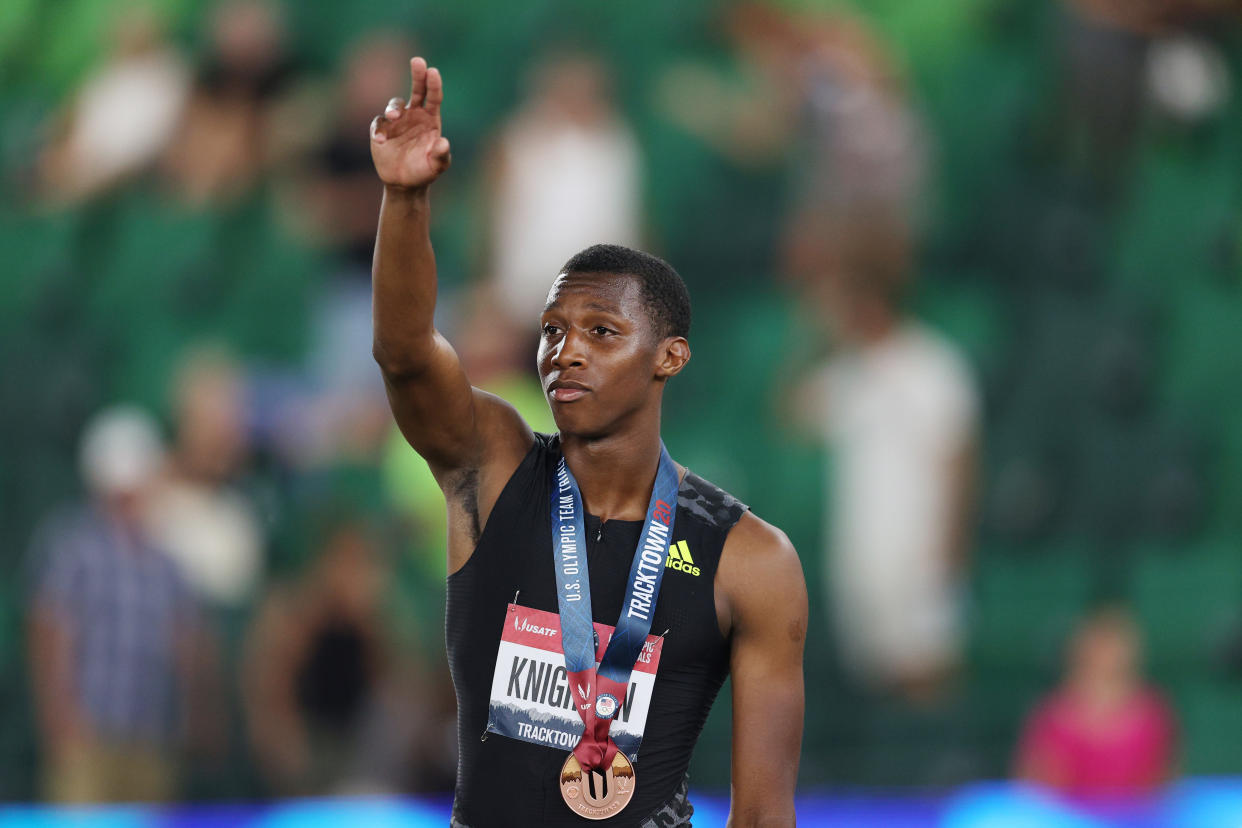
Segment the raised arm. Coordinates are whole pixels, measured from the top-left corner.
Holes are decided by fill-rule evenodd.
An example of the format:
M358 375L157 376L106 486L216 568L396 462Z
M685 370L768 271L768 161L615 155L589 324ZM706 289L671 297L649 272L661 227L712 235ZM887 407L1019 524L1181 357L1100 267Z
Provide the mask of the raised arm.
M730 828L782 827L795 825L794 796L800 755L804 708L803 655L808 616L806 584L796 552L783 533L748 512L729 534L717 579L717 588L723 590L729 610L732 643L731 662L733 720Z
M371 124L371 151L375 169L384 186L373 266L374 355L383 373L390 403L398 424L408 441L428 462L443 488L462 490L479 501L464 506L475 528L490 508L487 495L498 477L500 487L520 461L533 439L529 429L512 408L499 399L472 388L453 348L432 324L437 291L435 261L429 235L429 186L450 166L450 143L441 133L442 80L439 71L417 57L410 61L412 88L408 102L395 97ZM472 485L460 486L460 471L474 474ZM454 524L450 514L450 541L453 546Z

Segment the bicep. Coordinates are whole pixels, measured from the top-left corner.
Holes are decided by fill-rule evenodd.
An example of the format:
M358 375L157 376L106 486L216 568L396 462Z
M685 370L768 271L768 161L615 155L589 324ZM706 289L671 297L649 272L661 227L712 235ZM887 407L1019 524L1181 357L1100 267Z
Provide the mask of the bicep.
M794 794L800 752L804 710L803 653L807 623L807 602L805 584L797 554L782 536L780 542L734 567L737 582L745 585L731 602L733 609L732 651L733 723L732 819L743 825L759 824L792 825Z
M489 454L510 443L523 452L529 443L529 430L513 408L495 397L472 387L453 348L443 336L436 332L432 355L418 371L401 374L385 372L384 377L387 394L397 425L408 442L426 460L435 472L483 465Z

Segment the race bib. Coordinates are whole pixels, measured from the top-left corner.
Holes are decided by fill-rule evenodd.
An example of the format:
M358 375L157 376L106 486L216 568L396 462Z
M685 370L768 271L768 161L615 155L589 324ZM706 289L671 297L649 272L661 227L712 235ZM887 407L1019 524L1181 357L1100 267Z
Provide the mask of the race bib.
M573 688L567 679L558 614L524 607L509 603L497 656L491 691L488 732L563 750L570 750L577 744L583 730L583 723L574 710L573 693L585 692L585 688ZM650 704L662 646L662 638L648 635L632 672L624 700L617 707L610 734L620 750L636 762ZM595 622L595 660L598 665L615 628Z

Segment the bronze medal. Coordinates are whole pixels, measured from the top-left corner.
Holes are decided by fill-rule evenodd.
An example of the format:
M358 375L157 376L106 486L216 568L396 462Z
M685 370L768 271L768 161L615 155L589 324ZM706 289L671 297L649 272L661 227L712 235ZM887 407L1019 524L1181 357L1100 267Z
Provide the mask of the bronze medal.
M569 755L560 772L560 787L563 799L573 812L587 819L600 820L614 816L627 806L635 791L635 774L631 762L623 752L618 750L609 768L585 773L574 754Z

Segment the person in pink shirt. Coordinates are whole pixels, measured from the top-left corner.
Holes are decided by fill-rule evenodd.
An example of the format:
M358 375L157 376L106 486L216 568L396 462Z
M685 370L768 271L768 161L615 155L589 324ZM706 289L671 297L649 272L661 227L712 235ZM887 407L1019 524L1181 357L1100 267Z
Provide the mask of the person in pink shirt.
M1171 778L1176 772L1177 728L1175 715L1157 691L1143 679L1140 668L1141 638L1129 613L1122 607L1110 606L1092 612L1081 623L1072 640L1068 656L1067 672L1061 684L1035 707L1025 723L1016 758L1016 776L1076 796L1139 794L1155 790Z

